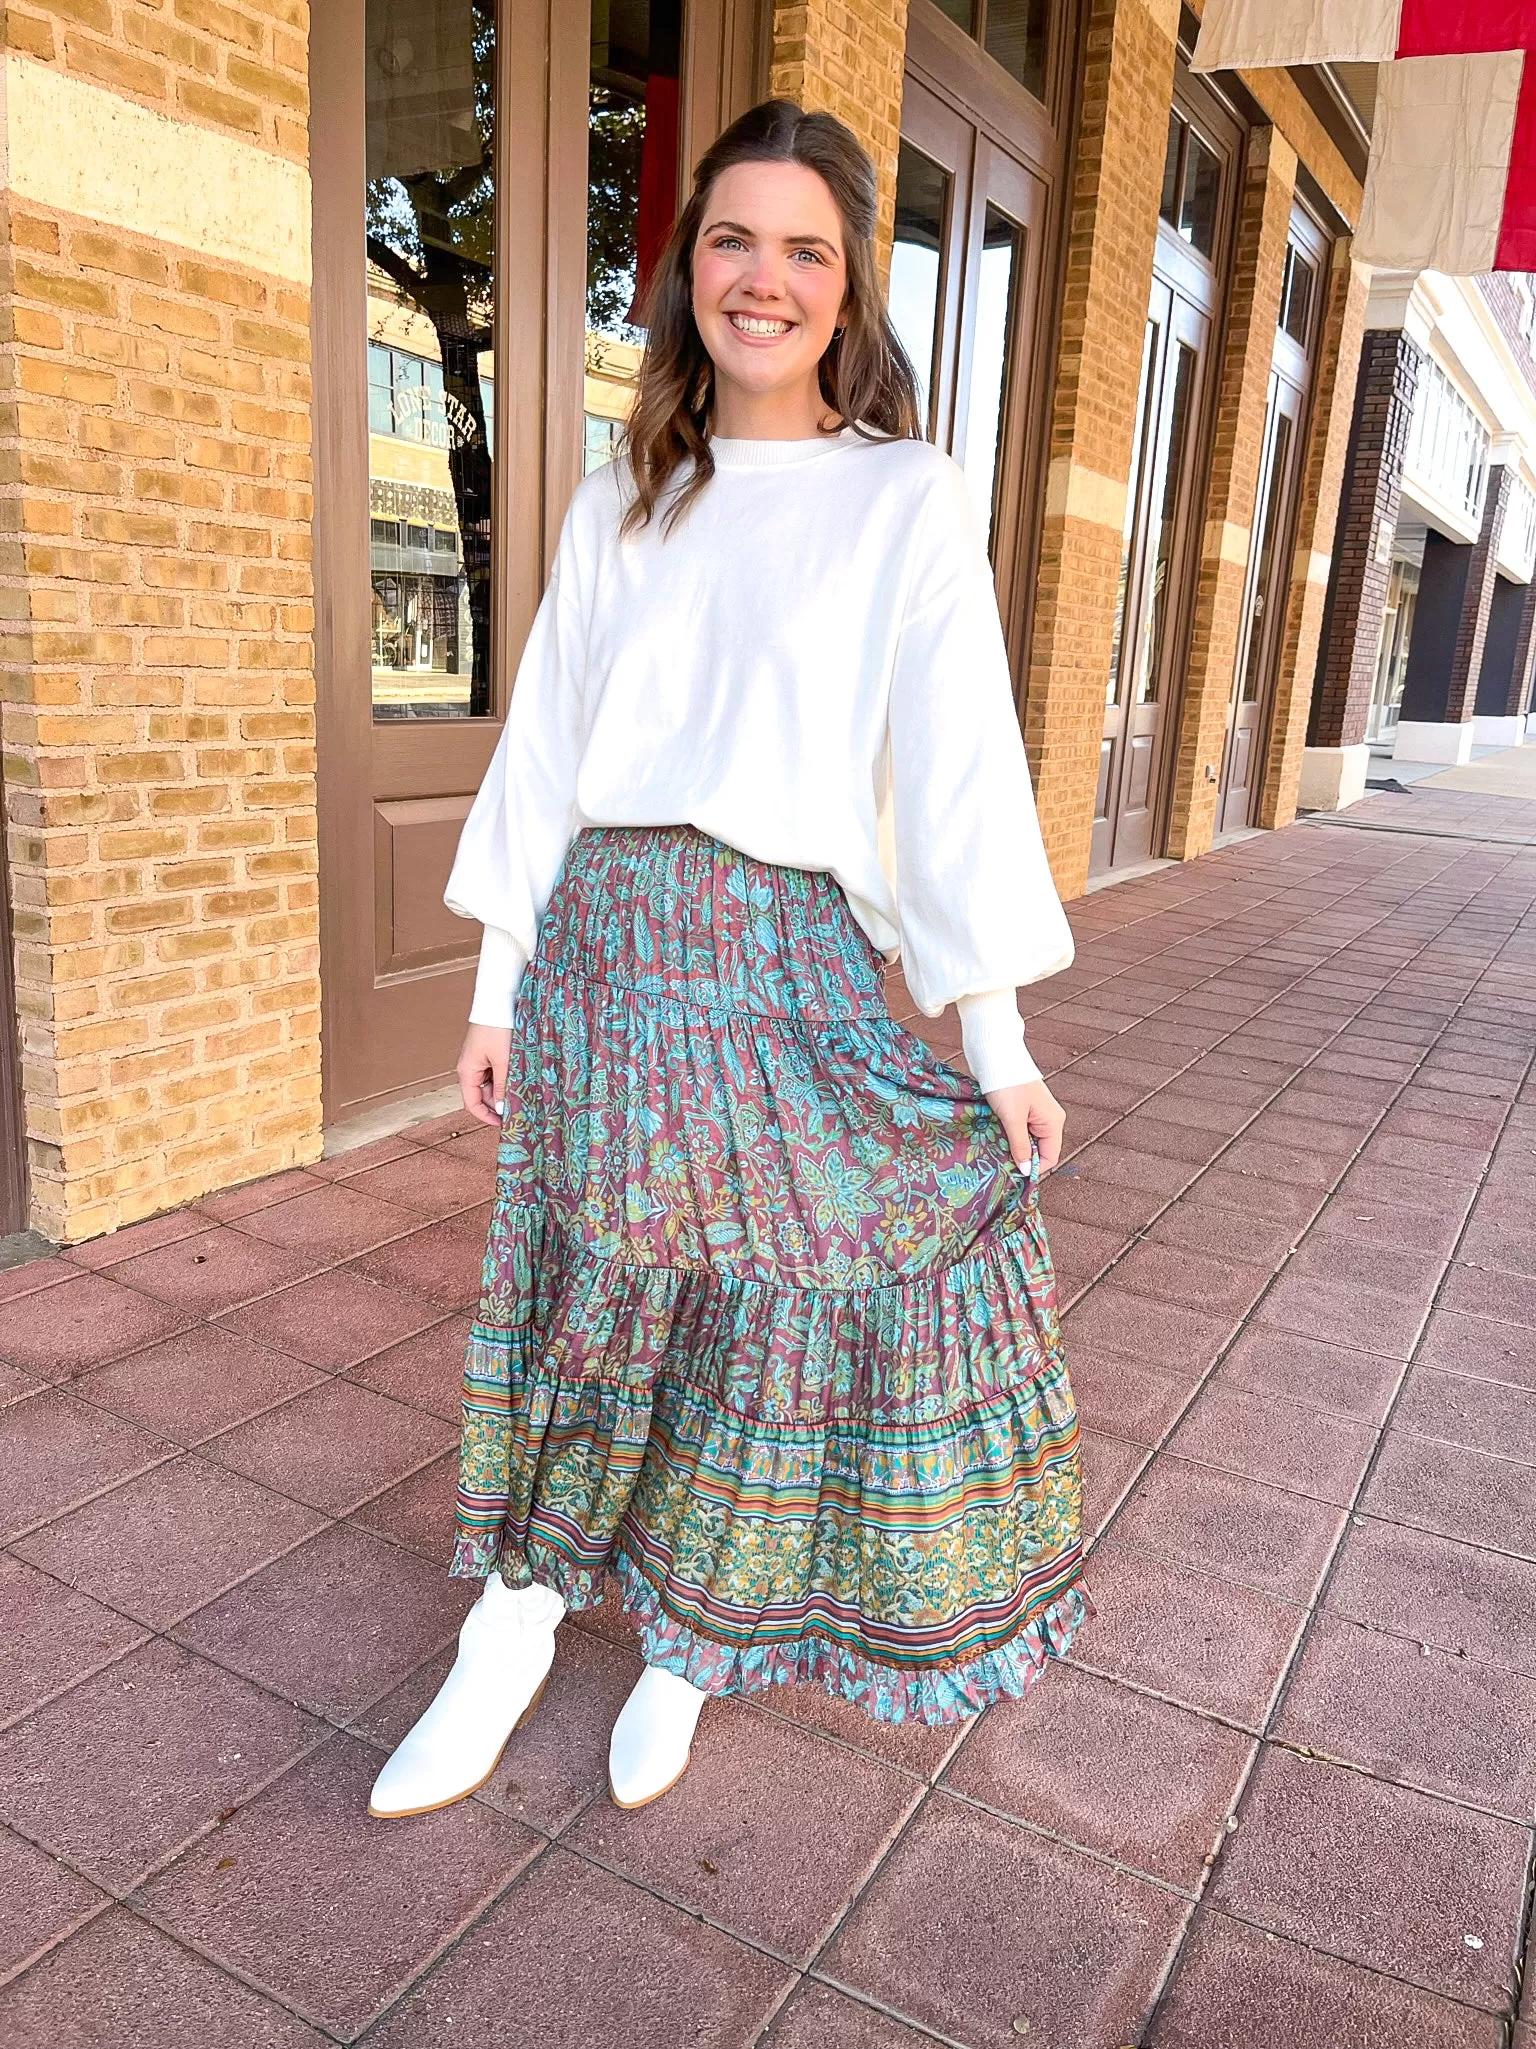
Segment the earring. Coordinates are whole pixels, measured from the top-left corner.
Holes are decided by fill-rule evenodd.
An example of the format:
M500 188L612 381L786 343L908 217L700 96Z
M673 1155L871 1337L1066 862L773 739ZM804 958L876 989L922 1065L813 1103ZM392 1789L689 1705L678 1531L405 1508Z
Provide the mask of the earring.
M839 325L834 327L833 336L834 341L842 337L845 331L845 326Z

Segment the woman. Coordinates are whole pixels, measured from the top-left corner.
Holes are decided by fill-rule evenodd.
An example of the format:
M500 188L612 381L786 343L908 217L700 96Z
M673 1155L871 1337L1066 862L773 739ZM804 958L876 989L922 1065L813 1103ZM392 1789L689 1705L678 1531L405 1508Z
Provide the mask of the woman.
M920 438L914 381L883 307L874 260L872 163L841 122L774 100L745 115L707 152L653 284L648 346L625 456L578 489L521 666L502 742L465 827L446 901L486 926L470 1027L458 1069L467 1107L503 1130L482 1300L468 1351L456 1574L488 1578L443 1689L379 1776L371 1810L391 1816L445 1805L483 1783L545 1682L562 1614L600 1601L604 1570L617 1569L647 1664L612 1733L609 1790L622 1807L656 1799L681 1776L706 1697L810 1679L883 1719L950 1723L1024 1687L1081 1621L1077 1432L1035 1183L1058 1157L1065 1118L1026 1051L1014 990L1070 961L1072 942L1042 850L985 548L958 467ZM880 968L900 943L912 995L927 1015L958 1001L971 1079L890 1020Z

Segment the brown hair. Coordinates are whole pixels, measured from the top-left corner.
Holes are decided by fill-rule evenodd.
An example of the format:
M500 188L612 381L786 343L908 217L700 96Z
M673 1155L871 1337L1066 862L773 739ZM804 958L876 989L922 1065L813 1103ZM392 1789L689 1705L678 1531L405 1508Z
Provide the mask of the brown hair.
M693 471L663 517L666 533L709 483L715 468L708 441L715 400L714 368L693 317L691 258L710 193L721 173L744 162L790 162L814 170L829 187L843 223L848 284L844 314L819 367L820 394L837 417L871 439L919 438L922 433L915 376L887 313L875 263L876 179L872 161L851 130L830 113L808 112L788 99L770 99L749 110L724 131L696 165L692 194L676 222L647 289L644 311L649 333L625 447L636 490L620 529L630 533L646 526L673 475L689 460Z

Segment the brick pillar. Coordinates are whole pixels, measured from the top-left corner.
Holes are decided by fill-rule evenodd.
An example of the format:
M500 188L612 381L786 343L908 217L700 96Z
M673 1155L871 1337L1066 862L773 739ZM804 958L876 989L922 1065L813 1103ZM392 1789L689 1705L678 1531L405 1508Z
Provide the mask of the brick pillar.
M1463 548L1446 541L1436 553L1447 582L1446 596L1456 603L1455 632L1448 662L1419 662L1420 626L1424 616L1424 581L1422 577L1401 713L1402 719L1461 725L1472 718L1496 577L1495 565L1514 473L1508 464L1495 464L1489 469L1482 520L1477 541ZM1434 644L1425 635L1426 649ZM1426 571L1431 550L1426 548Z
M1069 176L1067 248L1024 724L1044 836L1062 895L1077 896L1086 883L1140 373L1179 21L1178 0L1090 0L1077 145Z
M1166 853L1189 859L1209 849L1214 831L1219 776L1238 653L1279 300L1297 169L1296 151L1272 129L1258 131L1251 139L1237 225L1203 526L1203 539L1179 719Z
M1384 611L1391 547L1400 505L1402 465L1422 356L1421 350L1404 331L1367 330L1361 348L1353 419L1341 495L1308 738L1311 747L1349 747L1364 741Z
M1335 241L1328 280L1300 499L1282 648L1267 741L1257 822L1270 829L1289 824L1296 814L1313 677L1316 672L1329 577L1334 525L1343 487L1368 289L1368 272L1352 262L1350 238Z
M102 4L8 6L5 133L9 170L0 289L0 599L8 626L0 679L27 1137L35 1227L75 1241L245 1177L317 1157L320 1137L310 514L308 77L305 0L232 0L169 11Z
M873 156L879 179L878 249L883 273L887 267L893 234L908 0L779 0L774 9L769 94L794 99L807 108L829 111L848 123Z

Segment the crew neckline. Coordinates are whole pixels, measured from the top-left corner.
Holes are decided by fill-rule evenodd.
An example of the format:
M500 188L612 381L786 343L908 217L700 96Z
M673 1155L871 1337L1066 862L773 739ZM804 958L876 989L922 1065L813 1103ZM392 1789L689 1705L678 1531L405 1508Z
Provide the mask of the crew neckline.
M709 447L717 468L740 469L775 468L820 458L861 439L853 427L846 425L834 435L818 435L809 439L781 440L711 436Z

